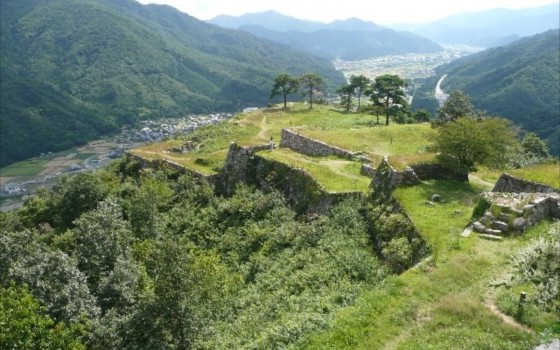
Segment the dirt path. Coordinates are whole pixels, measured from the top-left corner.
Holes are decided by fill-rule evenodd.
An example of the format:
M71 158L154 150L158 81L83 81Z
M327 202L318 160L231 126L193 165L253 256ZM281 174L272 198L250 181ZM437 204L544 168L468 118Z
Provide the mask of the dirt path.
M494 183L487 181L484 180L478 176L473 174L469 174L469 182L475 183L485 187L483 188L489 191L494 187L495 183Z
M495 295L495 289L488 289L484 297L484 305L493 313L497 316L502 319L502 321L506 323L527 333L534 334L534 331L526 326L519 323L512 317L501 312L498 308L494 303Z
M269 131L270 128L267 126L266 121L267 123L267 119L266 114L262 119L260 123L260 127L261 129L259 132L256 137L257 139L261 139L265 141L269 141L268 140L265 134Z

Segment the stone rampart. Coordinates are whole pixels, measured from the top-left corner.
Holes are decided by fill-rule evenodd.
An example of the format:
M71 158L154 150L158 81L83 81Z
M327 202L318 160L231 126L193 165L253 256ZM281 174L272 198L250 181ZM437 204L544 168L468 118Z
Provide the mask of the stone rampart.
M560 189L549 186L528 180L518 178L506 173L503 173L498 180L491 192L501 192L524 193L560 193Z
M169 160L161 159L148 159L134 153L128 152L127 156L139 162L143 168L149 167L151 168L166 167L177 171L182 174L188 174L199 180L205 181L212 186L216 185L221 174L208 175L188 168L182 165L176 163Z
M280 143L280 147L289 148L295 151L306 155L315 156L327 156L334 155L346 158L353 158L356 153L333 146L321 141L312 139L304 136L290 129L282 129Z

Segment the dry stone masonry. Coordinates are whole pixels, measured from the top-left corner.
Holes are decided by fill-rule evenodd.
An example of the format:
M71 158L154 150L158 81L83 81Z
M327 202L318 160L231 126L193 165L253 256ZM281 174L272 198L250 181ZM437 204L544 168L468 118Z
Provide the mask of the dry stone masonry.
M321 141L312 139L304 136L290 129L282 129L281 136L280 147L289 148L295 151L306 155L315 156L329 156L333 155L345 158L353 158L356 154L350 151L342 149L338 147L330 145Z
M560 190L541 184L517 178L504 173L497 182L492 192L484 193L478 204L484 203L487 208L483 215L476 221L466 231L470 229L481 234L486 238L496 239L502 235L511 233L520 234L528 228L533 226L545 219L550 218L560 219Z

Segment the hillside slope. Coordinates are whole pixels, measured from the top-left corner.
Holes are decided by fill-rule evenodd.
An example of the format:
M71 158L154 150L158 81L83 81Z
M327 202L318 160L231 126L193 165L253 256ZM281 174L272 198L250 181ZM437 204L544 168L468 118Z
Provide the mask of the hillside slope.
M333 87L343 82L342 74L336 71L330 62L255 37L246 33L220 28L195 19L168 6L151 5L145 6L131 0L59 0L44 2L29 0L8 0L1 3L1 46L2 108L0 117L2 129L0 166L37 154L39 149L43 152L60 150L68 146L85 142L95 136L137 119L219 111L237 111L247 106L266 105L274 76L283 72L298 75L308 72L318 73ZM52 125L65 114L67 123L58 124L59 133L31 127L30 112L36 125ZM24 91L43 91L31 101L25 96ZM70 97L57 99L58 103L47 102L49 94ZM78 120L87 114L88 123L74 123L70 119L72 115ZM72 104L87 106L80 112L65 113L73 109ZM69 140L64 133L70 129L76 136ZM21 87L12 91L7 91L15 84ZM10 138L7 134L17 134L19 138ZM41 108L46 102L50 108Z
M229 16L219 16L209 21L220 26L239 29L269 40L287 45L291 47L330 59L358 60L386 55L413 53L424 53L441 51L442 47L428 39L409 32L399 32L373 23L360 20L356 18L334 21L327 24L321 22L301 20L272 11L248 14L239 17Z
M438 75L449 74L442 84L444 91L461 90L471 97L475 106L479 109L487 110L489 114L502 116L512 120L526 130L535 132L548 141L548 145L555 154L559 154L558 141L560 117L560 30L553 30L520 40L506 46L487 50L452 62L437 69Z

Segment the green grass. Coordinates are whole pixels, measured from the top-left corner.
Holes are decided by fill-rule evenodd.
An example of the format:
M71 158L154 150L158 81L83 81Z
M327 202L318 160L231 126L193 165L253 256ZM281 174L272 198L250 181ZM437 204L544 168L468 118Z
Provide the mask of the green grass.
M35 176L44 170L44 166L51 160L48 158L34 158L15 163L0 169L0 176L14 176L12 177L21 176Z
M526 168L516 169L509 171L510 174L519 177L529 180L544 184L560 189L560 162L557 161Z
M271 137L278 145L282 128L293 128L303 135L346 149L357 152L362 152L376 163L385 155L399 154L397 166L404 168L407 157L412 161L430 159L434 156L427 153L415 154L424 150L429 143L427 139L432 130L428 124L402 125L394 124L387 127L376 123L376 116L349 113L319 105L311 109L301 104L292 104L289 109L273 108L239 115L223 123L214 126L201 128L182 139L144 146L132 152L148 159L166 159L207 174L212 174L223 167L230 143L234 142L242 146L249 146L267 144ZM332 191L361 191L365 188L364 183L370 181L358 178L357 183L343 184L339 182L341 169L336 168L329 171L326 166L318 161L312 162L296 163L317 177L319 182ZM169 149L179 146L188 140L194 140L199 146L198 150L184 154L170 153ZM195 164L195 159L200 159L207 165ZM335 179L329 180L333 175Z
M302 349L532 349L537 341L537 336L522 331L505 323L486 306L486 302L496 302L491 285L493 280L501 278L508 269L511 254L527 244L529 240L547 228L548 223L543 223L527 231L524 236L497 242L480 239L475 233L466 239L459 236L470 219L472 207L480 193L480 188L468 184L450 181L430 181L417 186L397 189L395 194L418 228L435 254L432 261L424 263L407 271L401 275L388 278L385 285L363 294L353 306L340 310L330 330L310 335L294 348ZM433 193L441 194L443 201L435 206L425 205Z
M281 162L295 168L305 169L309 174L315 178L317 182L329 192L366 192L371 181L371 178L360 174L361 163L356 161L345 160L334 157L309 157L287 149L276 149L273 151L262 151L257 154L263 157Z

